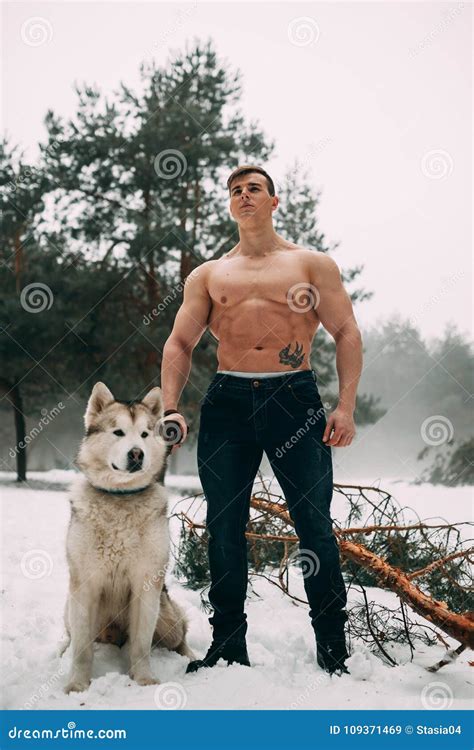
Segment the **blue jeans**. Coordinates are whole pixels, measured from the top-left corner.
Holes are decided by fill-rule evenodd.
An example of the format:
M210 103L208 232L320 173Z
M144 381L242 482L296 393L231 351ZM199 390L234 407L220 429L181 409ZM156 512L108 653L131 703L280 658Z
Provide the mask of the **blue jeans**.
M346 591L340 568L339 550L332 526L330 507L333 490L333 477L331 447L322 442L326 421L314 371L306 370L269 378L256 379L216 373L202 401L197 457L199 474L207 504L206 526L209 538L208 550L211 582L209 597L214 613L209 620L217 637L241 639L246 635L247 625L244 609L248 577L247 543L245 535L254 480L265 451L284 496L300 543L301 573L310 609L309 614L315 631L331 633L337 624L345 622Z

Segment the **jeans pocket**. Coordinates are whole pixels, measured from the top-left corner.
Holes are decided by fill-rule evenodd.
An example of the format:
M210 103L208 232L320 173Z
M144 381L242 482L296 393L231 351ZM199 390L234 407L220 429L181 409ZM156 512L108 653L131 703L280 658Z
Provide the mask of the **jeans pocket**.
M314 405L320 403L321 401L320 395L316 383L312 380L297 380L292 383L288 384L288 388L294 400L303 405Z
M201 406L214 405L216 398L218 398L220 393L222 393L222 384L220 383L213 384L211 383L206 392L201 402Z

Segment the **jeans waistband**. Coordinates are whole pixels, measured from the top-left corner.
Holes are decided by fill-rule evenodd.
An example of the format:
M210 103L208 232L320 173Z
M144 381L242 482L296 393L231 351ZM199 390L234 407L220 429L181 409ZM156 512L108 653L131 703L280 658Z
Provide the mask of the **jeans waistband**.
M241 378L259 378L279 377L283 374L281 371L271 372L252 372L234 371L218 370L216 374L226 374L240 377ZM296 372L300 370L295 370L292 372Z
M305 381L317 382L317 376L313 369L282 373L281 375L268 378L264 377L259 379L258 376L251 378L226 374L220 372L216 372L209 385L209 390L217 385L222 387L249 391L258 388L266 391L271 390L277 390L283 386L286 382Z

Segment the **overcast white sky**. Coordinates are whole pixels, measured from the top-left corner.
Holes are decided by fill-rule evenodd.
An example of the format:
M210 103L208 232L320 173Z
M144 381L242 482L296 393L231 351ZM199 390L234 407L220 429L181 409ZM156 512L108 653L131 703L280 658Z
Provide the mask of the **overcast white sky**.
M363 285L376 292L372 300L356 307L356 318L365 327L396 312L415 318L424 335L436 336L449 320L470 331L471 305L472 103L472 6L467 2L276 3L40 2L3 3L2 11L2 128L33 157L36 143L45 137L43 118L48 107L64 116L73 116L77 104L72 81L96 82L105 93L113 90L120 80L137 85L140 61L153 57L163 65L170 50L184 47L185 39L212 37L221 56L244 73L242 108L248 120L256 118L269 137L276 139L276 156L266 166L277 181L296 156L311 169L315 188L322 188L321 227L329 239L342 242L334 257L342 268L364 263ZM40 45L34 27L39 16L44 40Z

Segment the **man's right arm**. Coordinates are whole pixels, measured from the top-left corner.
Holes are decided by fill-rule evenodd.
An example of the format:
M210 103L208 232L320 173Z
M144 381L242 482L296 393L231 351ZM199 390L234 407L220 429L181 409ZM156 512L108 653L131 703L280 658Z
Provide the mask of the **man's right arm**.
M207 327L212 301L208 293L206 280L210 262L206 262L193 270L186 280L184 286L183 302L177 313L172 331L163 349L161 373L161 385L164 410L171 409L178 409L179 398L190 374L192 359L192 353Z

